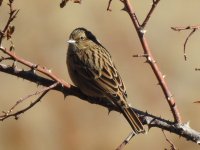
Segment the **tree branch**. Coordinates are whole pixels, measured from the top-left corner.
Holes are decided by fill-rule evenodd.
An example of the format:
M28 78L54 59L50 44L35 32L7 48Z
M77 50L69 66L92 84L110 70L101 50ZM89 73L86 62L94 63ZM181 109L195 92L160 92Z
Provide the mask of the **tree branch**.
M3 111L2 113L4 114L0 116L0 121L2 121L8 118L13 116L14 117L16 118L14 119L18 119L18 116L23 113L30 109L31 108L40 101L41 101L41 100L50 90L51 89L52 89L58 85L58 83L55 83L51 85L52 86L46 87L44 88L38 91L37 91L34 93L26 96L17 101L8 111ZM40 97L39 95L39 98L38 98L27 107L26 107L23 109L14 113L12 113L13 111L16 107L17 106L24 101L30 97L40 94L41 93L42 93Z
M151 8L148 13L141 26L143 29L147 26L146 25L151 17L151 16L155 9L157 5L160 1L161 0L152 0L152 4Z
M186 51L186 46L188 42L188 41L195 32L200 29L200 25L194 25L196 26L192 26L180 27L171 27L172 30L177 31L192 30L188 35L185 40L184 44L183 48L184 46L184 51L183 49L184 53L184 58L186 62L187 58Z
M52 74L51 70L47 69L46 67L42 67L38 65L28 61L16 55L14 51L7 50L6 48L0 47L0 50L9 56L10 56L11 60L12 58L14 62L16 61L30 68L32 68L30 69L34 72L37 71L47 76L63 85L67 87L70 87L70 84L66 83L64 80L60 80L55 74Z
M153 127L156 127L176 134L196 143L200 144L200 133L194 130L187 124L177 124L171 121L169 121L159 117L157 117L146 112L144 112L134 108L132 108L140 117L143 123L148 125L149 129ZM80 89L74 86L68 86L70 87L63 86L59 84L55 87L52 89L63 93L65 96L72 95L77 97L92 104L95 104L100 105L106 108L110 111L115 111L120 112L117 107L110 103L109 102L109 101L105 99L101 99L85 96L80 90ZM31 71L25 71L21 69L17 69L17 70L12 67L6 65L0 64L0 71L6 73L22 78L35 83L38 84L45 86L49 86L55 83L56 83L56 81L49 79L43 77L30 72Z
M147 41L144 35L145 31L140 25L138 19L132 6L131 5L129 0L122 0L122 2L124 5L124 9L129 15L136 30L142 46L143 47L144 55L145 56L146 56L147 61L151 67L162 89L166 99L169 105L173 115L175 123L181 123L181 117L179 111L175 102L175 100L171 93L169 88L164 78L164 76L161 72L153 56L151 49L150 49Z
M92 104L100 105L106 108L110 111L114 110L120 112L117 107L105 99L100 99L92 97L88 97L81 92L80 89L66 82L58 77L45 67L40 66L24 59L16 55L14 51L12 51L12 44L10 50L8 50L1 45L2 41L5 36L11 38L12 33L14 32L14 28L10 24L17 15L18 11L13 10L12 6L13 0L9 0L10 14L8 21L4 28L0 33L0 50L9 57L0 57L0 71L9 74L19 77L40 85L46 86L47 87L37 92L42 93L40 97L24 109L20 110L15 113L11 113L15 108L15 107L24 100L20 100L10 108L8 112L4 112L0 117L1 121L13 116L17 119L19 115L31 108L41 100L49 90L56 90L63 93L65 96L72 95L77 97ZM138 55L138 57L144 57L146 58L159 82L169 105L172 111L174 117L174 121L169 121L160 117L155 116L137 109L131 108L138 114L142 121L142 123L148 125L149 129L156 127L176 134L196 143L200 144L200 133L194 130L187 124L182 124L180 115L174 99L167 85L159 68L154 59L150 49L144 36L145 30L143 29L146 25L152 14L156 6L157 5L153 5L141 26L135 13L129 1L130 0L120 0L124 5L123 10L127 11L132 21L137 32L142 46L144 51L144 55ZM18 62L28 67L30 70L19 69L14 62ZM11 66L2 63L6 60L9 61L13 61L13 65ZM161 0L153 0L153 4L157 4ZM112 0L109 0L108 8L109 10ZM39 72L46 76L46 77L41 76L36 73ZM68 0L61 0L65 5ZM81 0L73 0L73 2L81 2ZM3 2L0 0L0 4ZM24 98L25 99L31 95Z

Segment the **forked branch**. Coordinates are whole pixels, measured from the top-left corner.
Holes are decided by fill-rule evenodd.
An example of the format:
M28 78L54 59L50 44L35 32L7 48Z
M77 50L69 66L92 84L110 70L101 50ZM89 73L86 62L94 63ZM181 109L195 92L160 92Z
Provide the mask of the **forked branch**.
M184 48L183 49L184 53L184 57L185 61L187 60L186 49L186 48L188 41L195 32L200 29L200 25L195 25L197 26L193 26L179 27L171 27L172 30L177 31L191 30L191 31L186 38L184 44Z
M124 9L129 15L136 30L141 44L143 48L144 54L143 56L145 56L155 75L162 89L166 99L169 105L173 115L175 123L181 123L181 117L177 106L175 102L175 98L173 97L169 88L164 78L164 76L161 72L159 67L156 62L153 56L152 51L149 46L146 38L145 37L145 31L143 27L140 24L137 17L135 12L129 0L122 0L122 2L124 5ZM155 7L153 7L152 5L152 11L150 11L145 20L143 24L143 26L145 26L147 21L148 21ZM153 1L157 3L156 4L155 6L157 5L159 1Z

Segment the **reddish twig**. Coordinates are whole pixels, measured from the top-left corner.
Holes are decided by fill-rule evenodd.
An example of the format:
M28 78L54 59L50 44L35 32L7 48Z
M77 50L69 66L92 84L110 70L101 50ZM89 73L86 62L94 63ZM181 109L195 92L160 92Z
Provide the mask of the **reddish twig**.
M4 29L0 32L0 45L1 47L2 40L4 36L6 36L8 37L12 35L8 35L10 34L8 31L7 35L6 35L6 31L8 30L11 23L16 17L19 11L20 10L17 10L13 9L12 4L13 4L13 0L9 0L8 7L9 5L9 17L7 22L5 26L4 25Z
M46 87L38 91L37 91L34 93L26 96L17 101L8 111L3 111L3 115L0 116L0 121L2 121L6 119L7 118L14 116L16 120L17 118L18 120L18 116L31 108L41 100L43 96L44 97L46 95L49 90L54 88L58 85L58 81L57 83L55 83L48 87ZM13 111L16 107L17 106L24 101L29 98L36 95L41 94L42 92L42 95L27 107L21 110L14 113L12 113Z
M163 133L167 142L170 144L171 149L169 150L177 150L177 149L173 143L173 142L169 140L164 131L163 129L162 131Z
M200 25L195 25L193 26L179 27L171 27L172 30L177 31L187 30L194 29L200 29Z
M191 30L192 30L186 38L185 42L184 43L184 58L185 62L187 59L186 50L186 46L190 37L199 29L200 29L200 25L196 25L194 26L179 27L171 27L172 30L176 31Z
M148 13L141 26L142 28L146 28L145 27L149 20L157 5L160 1L161 0L152 0L152 4L151 8Z
M192 35L193 34L194 34L197 29L193 29L189 34L186 39L184 43L184 58L186 62L187 58L186 51L186 46L189 39Z
M166 82L164 78L163 79L163 75L160 70L152 54L151 49L150 49L146 39L144 35L145 32L144 31L141 27L138 21L137 17L133 8L131 5L129 0L124 0L122 1L124 5L124 10L128 13L137 32L142 46L144 51L144 54L147 55L147 61L150 65L163 91L167 101L169 105L173 115L175 123L181 123L181 117L179 111L175 102L175 100L172 95Z
M30 67L28 68L32 68L32 69L37 71L45 75L58 82L64 86L69 88L71 85L67 83L63 80L62 80L54 74L50 71L52 70L47 69L46 67L42 67L38 65L34 64L33 63L22 58L16 55L14 51L10 51L5 48L1 47L0 46L0 50L9 56L15 61L19 62L24 65Z

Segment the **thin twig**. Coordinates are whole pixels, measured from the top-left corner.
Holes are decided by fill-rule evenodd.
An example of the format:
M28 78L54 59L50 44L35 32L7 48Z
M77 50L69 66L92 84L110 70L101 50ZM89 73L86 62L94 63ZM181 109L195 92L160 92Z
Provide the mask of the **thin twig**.
M111 6L111 4L112 0L109 0L107 8L107 11L112 11Z
M169 140L164 131L163 129L162 131L163 133L167 142L170 144L171 149L169 150L177 150L177 149L173 143L173 142Z
M172 30L177 31L187 30L194 29L200 29L200 25L195 25L193 26L179 27L171 27Z
M148 22L151 17L151 16L155 9L157 5L160 1L161 0L152 0L152 4L151 8L148 13L141 26L143 29L144 29Z
M17 56L14 51L10 51L5 48L0 47L0 50L11 57L12 58L14 59L12 60L19 62L24 65L30 67L28 68L32 68L32 69L42 73L43 74L58 82L64 86L68 87L72 86L71 85L67 83L63 80L60 80L59 77L58 77L54 74L53 74L51 70L47 69L46 67L42 67L38 65L34 64L31 62L26 60L21 57Z
M187 59L186 50L186 46L190 37L198 30L200 29L200 25L196 25L192 26L180 27L171 27L172 30L176 31L191 30L192 30L186 38L185 42L184 43L184 51L183 49L184 53L184 58L185 62Z
M152 53L151 49L150 49L146 39L144 35L143 29L141 27L138 21L137 17L133 8L129 0L123 0L124 7L126 11L129 15L136 30L142 46L143 47L144 55L147 55L147 61L150 65L162 89L168 103L172 112L174 119L175 123L181 123L181 117L179 111L175 102L175 100L172 95L168 86L164 78L163 79L163 75L160 70L160 69L157 64L152 54Z
M187 58L186 51L186 46L189 39L192 35L193 34L194 34L197 29L194 28L187 37L184 43L184 58L186 62Z
M116 149L117 150L122 150L125 146L125 145L129 143L129 142L132 138L133 136L134 138L135 134L134 132L131 132L126 138Z
M5 60L14 60L10 57L5 57L1 56L0 61L1 62Z
M58 84L58 83L59 82L55 83L48 87L46 87L38 91L36 91L36 92L26 96L17 101L8 111L3 111L3 115L0 116L0 121L6 120L5 119L10 117L13 116L17 119L20 114L23 113L32 107L41 100L44 95L51 89L55 88ZM29 98L36 95L40 94L43 93L42 95L27 107L21 110L14 113L12 113L13 111L16 107L17 106L24 101Z
M9 17L7 22L0 34L0 45L1 47L2 40L6 33L6 32L8 29L11 23L16 17L19 11L20 10L13 10L12 3L13 5L13 1L9 1L8 5L9 7Z

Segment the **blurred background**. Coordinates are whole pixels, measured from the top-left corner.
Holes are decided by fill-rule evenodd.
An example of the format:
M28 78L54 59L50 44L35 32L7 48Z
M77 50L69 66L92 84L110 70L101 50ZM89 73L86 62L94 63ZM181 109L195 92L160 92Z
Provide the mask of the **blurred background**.
M153 73L148 64L146 64L144 58L133 58L132 54L142 54L143 52L134 28L128 15L123 11L119 11L124 7L120 1L113 1L111 6L112 12L106 11L108 0L95 1L91 0L83 1L81 5L70 2L62 9L59 6L60 1L36 0L31 0L27 1L15 1L14 7L20 9L20 11L14 23L16 29L13 38L17 54L22 57L34 63L47 67L60 77L71 83L65 63L66 59L66 52L68 46L66 42L72 30L78 27L84 27L93 32L105 47L109 50L122 77L126 85L128 94L128 101L137 108L155 115L171 120L173 119L168 105ZM132 130L121 114L112 111L108 116L108 110L100 106L90 104L75 97L69 95L65 100L63 95L59 92L51 91L43 100L30 110L20 116L17 121L12 118L6 120L0 123L0 150L98 150L106 150L115 149ZM190 31L178 32L172 31L169 27L176 26L182 26L195 25L200 23L199 12L200 0L195 0L191 1L186 0L166 1L161 1L146 27L147 32L146 35L149 45L162 72L166 77L167 82L175 98L184 123L189 121L192 128L200 131L200 121L199 117L200 105L192 102L200 99L199 87L200 83L200 72L196 72L195 68L200 66L200 46L199 42L200 38L200 33L197 31L189 40L187 47L188 61L184 61L183 52L183 44ZM7 110L20 98L34 92L38 89L37 85L13 76L2 73L0 73L0 111ZM125 150L140 149L144 150L151 149L159 150L171 147L167 143L161 130L157 128L153 128L145 135L141 135L137 136L126 146ZM171 133L166 132L169 139L181 150L185 150L189 149L196 150L200 148L199 146ZM132 1L140 21L142 22L151 5L152 0L145 0L141 1ZM8 17L8 12L7 1L5 0L0 8L0 30L5 24ZM35 98L31 98L28 102L23 104L15 109L18 110L28 105ZM4 47L8 44L4 42Z

